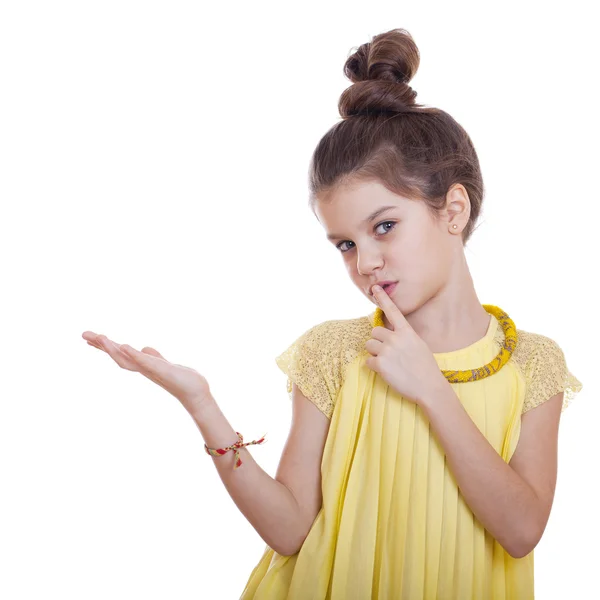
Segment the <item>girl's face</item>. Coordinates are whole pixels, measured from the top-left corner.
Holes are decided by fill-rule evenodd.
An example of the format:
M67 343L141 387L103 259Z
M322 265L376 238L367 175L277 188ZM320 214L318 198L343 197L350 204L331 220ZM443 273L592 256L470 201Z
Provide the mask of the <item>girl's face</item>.
M394 194L377 181L369 181L340 186L325 197L319 197L315 205L316 216L324 227L328 238L337 249L353 282L372 302L376 304L371 288L375 282L389 280L397 283L394 289L388 292L403 314L407 315L416 310L431 298L438 294L450 277L457 251L463 252L461 235L449 233L452 227L448 222L448 213L444 211L436 220L422 200L413 200ZM451 223L458 222L458 231L463 230L461 224L455 218Z

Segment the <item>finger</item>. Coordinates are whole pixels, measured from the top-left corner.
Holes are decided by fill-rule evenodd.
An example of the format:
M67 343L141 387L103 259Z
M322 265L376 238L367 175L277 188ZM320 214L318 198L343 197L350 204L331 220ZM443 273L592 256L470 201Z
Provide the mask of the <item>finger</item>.
M151 347L144 347L142 350L143 353L149 354L153 356L155 356L164 360L166 360L163 355L162 355L155 349Z
M385 342L387 340L395 333L391 331L384 327L378 326L372 329L371 336L372 339L377 340L381 342Z
M378 372L379 367L378 362L377 363L378 359L379 358L372 356L366 358L364 364L370 369L376 372Z
M379 305L387 317L394 328L395 332L399 328L407 326L408 323L400 310L387 293L381 287L376 285L377 286L373 286L373 293Z
M383 343L375 339L370 339L365 342L365 348L371 355L376 356L380 353L383 347Z
M86 340L88 344L99 349L106 351L105 345L109 343L119 350L121 349L121 345L108 339L106 336L101 336L88 331L81 335ZM142 352L167 360L157 350L151 347L145 347L142 350Z
M109 354L115 361L121 366L125 356L122 352L121 347L118 343L114 342L108 338L104 335L97 335L94 341L96 343L97 347Z
M139 368L141 373L154 381L158 380L163 381L168 374L170 364L164 359L158 356L139 351L126 344L122 344L120 347L121 352L135 363Z
M106 350L106 346L111 346L118 347L118 344L109 339L104 335L98 334L88 331L82 334L82 337L86 340L88 344L103 350Z

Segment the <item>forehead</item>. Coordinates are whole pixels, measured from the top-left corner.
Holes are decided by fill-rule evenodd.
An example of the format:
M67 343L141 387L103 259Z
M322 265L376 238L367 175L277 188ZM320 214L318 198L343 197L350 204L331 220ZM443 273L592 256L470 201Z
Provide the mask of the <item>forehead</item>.
M384 185L377 181L373 180L366 181L348 180L339 184L329 191L318 196L319 205L328 207L332 205L341 204L351 205L356 204L363 204L367 211L374 202L385 201L388 203L399 203L405 199L387 189Z

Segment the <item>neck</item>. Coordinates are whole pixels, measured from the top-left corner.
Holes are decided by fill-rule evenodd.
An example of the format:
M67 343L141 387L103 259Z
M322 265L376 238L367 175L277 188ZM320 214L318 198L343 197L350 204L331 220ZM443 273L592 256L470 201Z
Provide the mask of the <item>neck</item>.
M426 343L432 353L441 353L454 351L468 346L484 337L488 329L491 319L496 318L485 310L477 296L469 270L465 262L464 266L454 277L450 277L443 287L433 296L416 309L404 315L407 320L415 331ZM388 318L384 316L386 327L391 328Z

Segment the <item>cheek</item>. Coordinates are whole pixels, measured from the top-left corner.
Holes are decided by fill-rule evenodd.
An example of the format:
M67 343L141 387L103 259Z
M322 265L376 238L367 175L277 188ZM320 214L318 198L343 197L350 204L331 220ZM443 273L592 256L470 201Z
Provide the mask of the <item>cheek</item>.
M427 283L434 283L438 281L448 269L450 261L450 252L442 249L435 243L440 241L435 239L430 239L429 242L425 238L416 242L403 256L402 260L397 260L395 264L398 269L399 277L406 276L407 279L424 287L427 287Z

